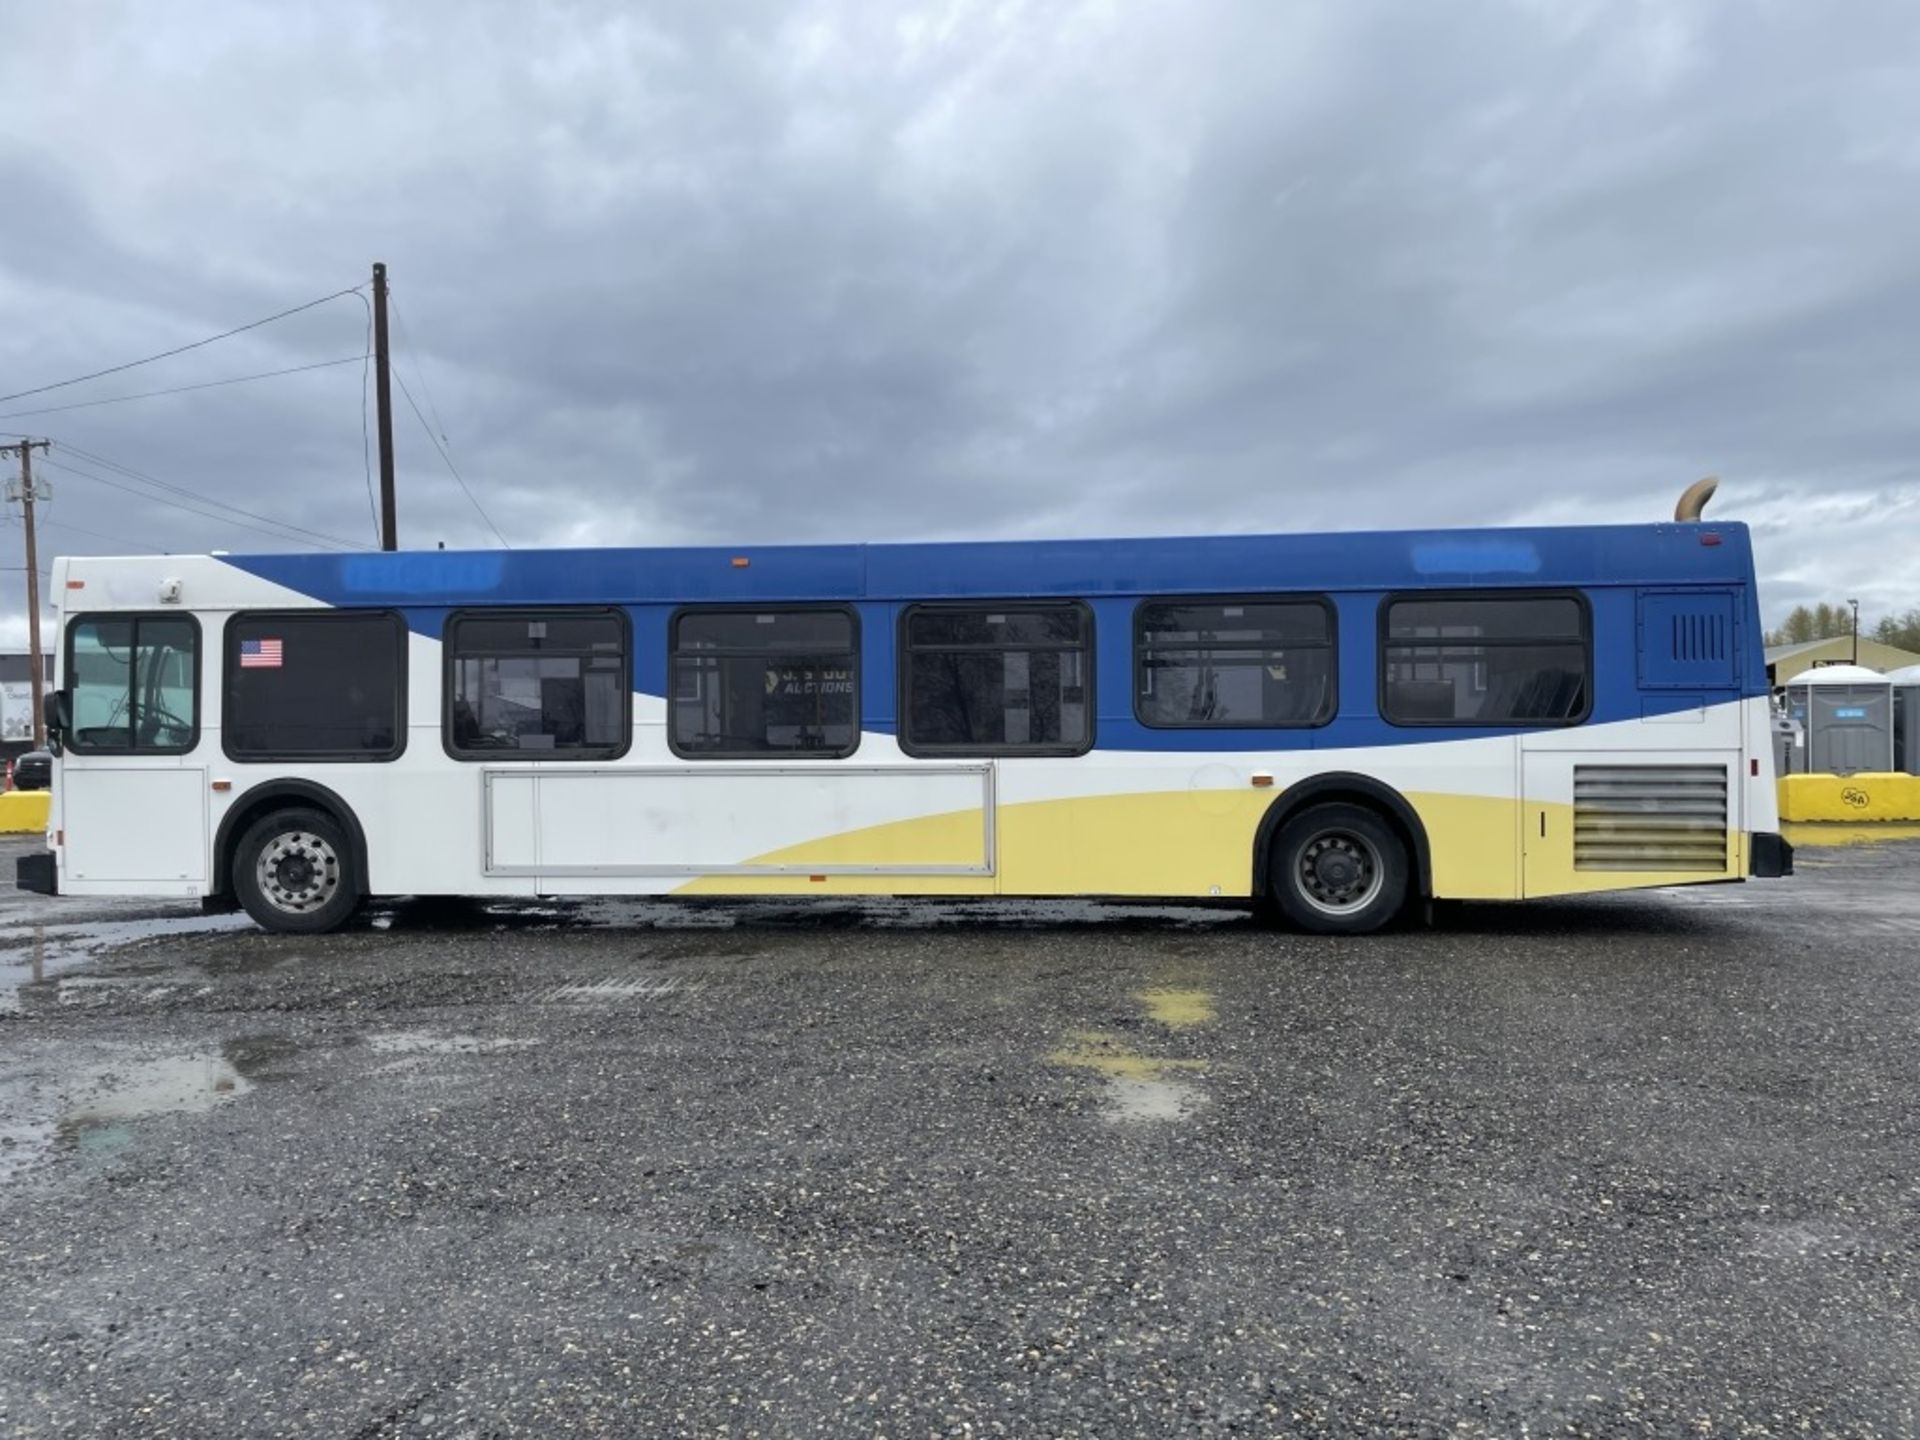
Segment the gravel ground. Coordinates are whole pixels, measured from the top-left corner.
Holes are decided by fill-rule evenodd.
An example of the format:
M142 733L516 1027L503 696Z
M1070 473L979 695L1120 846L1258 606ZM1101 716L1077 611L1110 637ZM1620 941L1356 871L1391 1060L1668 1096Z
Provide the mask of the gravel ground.
M400 907L326 940L281 939L182 907L0 897L0 1435L207 1436L1589 1434L1911 1435L1920 1423L1920 1047L1920 843L1805 849L1793 881L1518 907L1447 907L1436 929L1347 943L1274 934L1231 912L959 908Z

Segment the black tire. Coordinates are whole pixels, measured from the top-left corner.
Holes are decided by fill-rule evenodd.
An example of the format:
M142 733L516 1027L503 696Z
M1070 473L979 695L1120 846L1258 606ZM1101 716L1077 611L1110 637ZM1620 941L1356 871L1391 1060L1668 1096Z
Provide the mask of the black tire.
M1394 827L1375 811L1356 804L1332 803L1310 807L1283 823L1270 855L1269 890L1273 901L1291 924L1312 933L1354 935L1376 932L1399 915L1407 899L1410 866L1407 848Z
M356 877L356 857L347 831L329 815L311 808L278 809L251 824L235 849L231 876L232 888L249 915L266 930L282 933L314 934L334 930L356 911L361 899Z

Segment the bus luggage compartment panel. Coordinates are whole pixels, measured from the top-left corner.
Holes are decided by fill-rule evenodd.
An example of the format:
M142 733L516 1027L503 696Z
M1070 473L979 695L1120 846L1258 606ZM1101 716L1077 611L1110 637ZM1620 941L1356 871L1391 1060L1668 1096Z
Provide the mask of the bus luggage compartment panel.
M718 763L699 766L489 770L485 775L485 873L498 876L901 875L988 875L994 873L994 772L991 763L879 766Z

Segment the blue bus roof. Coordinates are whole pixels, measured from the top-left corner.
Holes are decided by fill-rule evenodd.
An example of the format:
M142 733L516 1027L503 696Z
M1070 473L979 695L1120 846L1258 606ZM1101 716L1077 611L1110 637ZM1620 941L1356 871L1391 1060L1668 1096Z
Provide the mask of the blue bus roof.
M1741 523L1652 525L837 545L225 555L224 562L329 604L399 606L583 603L648 603L852 599L1003 598L1257 591L1336 591L1498 586L1525 587L1746 583L1752 574L1749 534Z

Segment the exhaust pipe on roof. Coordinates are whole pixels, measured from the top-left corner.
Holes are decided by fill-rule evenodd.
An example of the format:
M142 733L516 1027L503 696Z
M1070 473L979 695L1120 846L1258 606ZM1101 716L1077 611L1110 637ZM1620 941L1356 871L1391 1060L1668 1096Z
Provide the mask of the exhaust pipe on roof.
M1696 481L1685 490L1676 505L1674 517L1676 522L1688 523L1701 521L1705 506L1717 491L1718 477L1709 476Z

